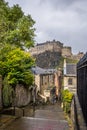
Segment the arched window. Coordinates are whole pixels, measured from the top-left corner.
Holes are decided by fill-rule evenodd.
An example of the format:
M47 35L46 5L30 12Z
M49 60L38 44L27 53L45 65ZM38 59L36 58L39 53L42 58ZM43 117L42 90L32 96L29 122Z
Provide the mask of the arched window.
M68 85L72 85L73 84L73 80L74 79L70 78L68 80Z

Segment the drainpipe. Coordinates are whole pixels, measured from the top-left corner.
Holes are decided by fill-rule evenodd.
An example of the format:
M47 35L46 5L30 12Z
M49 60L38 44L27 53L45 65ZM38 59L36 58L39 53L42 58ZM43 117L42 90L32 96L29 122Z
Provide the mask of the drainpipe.
M64 60L64 75L66 75L66 57Z

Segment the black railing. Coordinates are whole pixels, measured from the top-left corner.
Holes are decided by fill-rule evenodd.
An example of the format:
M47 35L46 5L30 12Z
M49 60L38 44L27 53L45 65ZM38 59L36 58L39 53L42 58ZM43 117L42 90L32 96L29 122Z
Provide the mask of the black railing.
M80 104L81 105L84 117L84 118L87 124L87 52L82 59L81 59L77 65L77 92Z

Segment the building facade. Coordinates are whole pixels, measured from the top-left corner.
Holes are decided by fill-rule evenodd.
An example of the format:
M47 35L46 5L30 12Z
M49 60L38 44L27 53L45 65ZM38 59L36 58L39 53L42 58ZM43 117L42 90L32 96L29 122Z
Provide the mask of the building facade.
M63 79L64 85L63 83L64 89L67 89L73 93L77 93L76 92L77 87L76 89L77 86L77 82L76 69L76 64L66 63L66 58L64 61L64 70Z
M53 90L53 87L56 87L56 96L58 96L58 94L60 87L60 82L62 82L58 80L60 80L61 73L55 69L43 69L39 67L37 67L37 66L33 68L34 73L35 75L35 79L36 93L40 92L39 93L43 96L48 97L50 97L50 92L52 88Z

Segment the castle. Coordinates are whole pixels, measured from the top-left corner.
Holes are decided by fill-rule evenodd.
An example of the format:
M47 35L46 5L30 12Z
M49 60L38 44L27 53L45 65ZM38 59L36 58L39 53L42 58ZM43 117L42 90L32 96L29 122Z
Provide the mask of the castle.
M57 66L59 62L60 57L62 56L68 58L75 59L79 60L84 54L81 52L80 51L77 55L73 55L72 52L72 48L68 46L64 46L64 44L58 41L52 40L54 41L47 41L43 43L35 45L35 46L29 49L29 51L33 57L34 56L36 59L36 63L39 67L46 68L52 68Z

